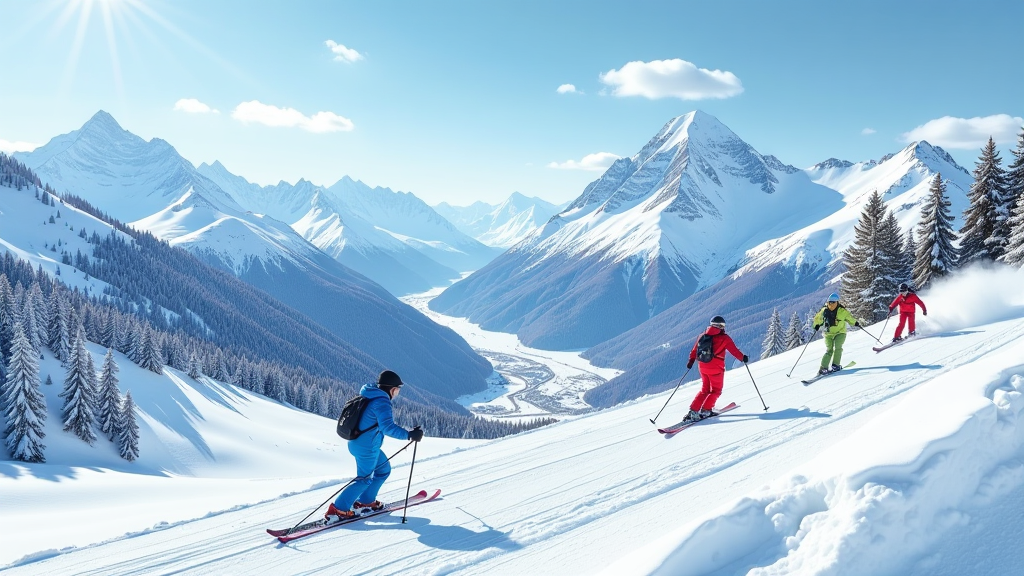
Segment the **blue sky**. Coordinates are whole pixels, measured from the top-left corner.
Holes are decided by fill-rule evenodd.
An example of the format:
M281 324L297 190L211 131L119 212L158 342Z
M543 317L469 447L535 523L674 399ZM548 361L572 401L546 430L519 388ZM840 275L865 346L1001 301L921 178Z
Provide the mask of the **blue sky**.
M515 191L561 203L575 198L614 157L634 155L670 118L698 108L714 115L759 151L803 168L832 156L853 161L882 157L918 137L942 146L970 170L985 139L994 134L1006 157L1024 120L1024 78L1019 42L1024 2L609 2L414 2L119 0L0 0L0 50L5 56L0 95L0 150L26 149L79 127L100 108L110 112L125 128L145 138L162 137L194 164L219 160L230 170L260 184L303 178L328 186L346 175L372 185L413 192L429 203L499 202Z

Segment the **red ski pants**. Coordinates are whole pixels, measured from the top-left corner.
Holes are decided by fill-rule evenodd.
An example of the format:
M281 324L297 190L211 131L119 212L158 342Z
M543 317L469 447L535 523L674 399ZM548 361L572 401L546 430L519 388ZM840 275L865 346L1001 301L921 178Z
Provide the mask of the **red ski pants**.
M907 325L910 332L916 332L915 319L915 312L900 312L900 320L895 332L895 337L899 338L901 335L905 325Z
M720 372L708 374L702 371L701 374L703 384L701 389L697 394L690 406L691 410L713 409L717 400L721 396L723 389L725 372Z

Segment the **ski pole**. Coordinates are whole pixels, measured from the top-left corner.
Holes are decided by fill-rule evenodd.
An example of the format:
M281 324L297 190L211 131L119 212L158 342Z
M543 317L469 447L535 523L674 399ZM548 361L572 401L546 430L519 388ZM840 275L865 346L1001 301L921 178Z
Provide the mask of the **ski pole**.
M403 508L403 512L402 523L405 524L406 522L407 513L410 490L411 490L411 484L416 456L416 452L418 445L418 441L414 447L412 459L410 467L410 473L407 488L407 493L405 503L405 507Z
M326 500L309 513L284 534L289 534L297 527L326 504L332 500L343 490L357 480L367 478L357 476L349 481L339 489ZM411 441L404 446L389 457L384 463L388 462L407 448L413 442ZM374 471L384 464L382 463L375 468ZM415 453L415 446L414 448L414 455Z
M892 310L890 310L883 324L883 329L882 327L881 333L884 334L887 324L892 315Z
M651 423L656 425L655 421L666 407L684 380L691 368L687 368L686 372L684 374L680 379L672 393L667 400L665 404L655 417L652 419L650 419Z
M785 376L790 377L792 373L796 367L810 343L814 338L818 330L819 329L815 329L814 332L805 345L804 349L802 350L790 372Z
M880 340L868 331L862 326L860 326L861 330L868 334L870 336L881 344L883 344Z
M753 377L748 365L745 362L744 365L746 368L754 386L761 400L764 407L764 411L767 411L769 407L765 403L757 386L756 387L756 382Z

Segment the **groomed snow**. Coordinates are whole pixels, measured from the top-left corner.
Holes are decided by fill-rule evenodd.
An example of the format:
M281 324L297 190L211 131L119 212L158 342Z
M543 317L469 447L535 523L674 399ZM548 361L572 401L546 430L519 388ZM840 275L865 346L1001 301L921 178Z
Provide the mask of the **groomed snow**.
M858 361L854 368L805 387L797 379L814 373L823 343L813 342L791 378L786 377L800 353L798 349L749 366L770 409L764 412L746 370L730 370L721 404L738 401L740 409L667 439L657 434L649 422L669 397L665 393L519 435L425 458L436 438L423 441L412 482L414 488L442 488L442 500L410 510L406 525L395 514L282 545L264 533L264 527L287 527L333 493L335 483L260 503L207 506L221 512L190 521L170 520L181 506L196 505L186 480L168 477L163 491L148 492L145 507L172 524L139 530L87 498L84 476L66 477L49 471L63 464L29 465L19 477L0 476L0 494L37 494L34 502L4 501L5 520L32 535L19 540L9 574L259 573L264 574L811 574L1014 574L1024 567L1023 535L1024 366L1024 272L978 270L921 294L931 312L918 320L922 337L876 355L867 332L851 333L844 358ZM46 553L61 546L51 531L56 506L73 522L82 522L78 548ZM335 455L313 454L331 432L294 435L289 449L302 461L333 459ZM696 386L690 381L681 388L657 423L669 424L683 415ZM409 468L403 463L384 487L383 499L403 497ZM196 430L225 416L227 412L210 412L195 420ZM129 533L117 538L96 533L92 526ZM257 421L269 431L278 425L273 418ZM235 478L240 491L252 481Z

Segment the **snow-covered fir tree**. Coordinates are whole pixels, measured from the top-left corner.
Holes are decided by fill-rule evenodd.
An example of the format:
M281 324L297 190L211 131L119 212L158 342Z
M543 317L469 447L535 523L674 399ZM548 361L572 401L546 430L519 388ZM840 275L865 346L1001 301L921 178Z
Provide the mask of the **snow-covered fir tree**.
M1008 264L1016 266L1024 266L1024 129L1018 137L1017 147L1013 150L1014 160L1009 166L1006 175L1006 194L1011 203L1011 209L1009 222L1009 232L1010 236L1002 260Z
M65 431L71 432L87 443L92 444L96 439L93 427L95 420L93 409L96 404L95 399L95 373L90 371L90 361L86 358L89 354L85 346L84 331L78 330L67 363L67 373L64 383L64 388L59 397L65 398L62 410L62 418Z
M931 183L928 196L922 207L921 217L917 229L917 243L913 273L914 285L920 290L926 288L934 278L946 276L955 268L958 260L958 252L955 246L956 234L952 226L953 218L950 212L951 204L946 194L946 186L940 174L936 174Z
M187 373L188 376L193 379L198 379L202 374L200 363L197 353L193 350L190 354L189 359Z
M916 286L913 279L914 277L913 272L914 268L916 249L917 250L913 227L907 231L901 254L899 277L909 284Z
M70 350L71 340L68 312L69 305L64 301L63 292L59 290L52 290L48 305L48 337L47 344L56 358L66 365Z
M101 370L99 381L97 415L101 431L111 440L116 440L117 432L121 415L121 398L119 390L117 374L119 370L113 355L113 350L108 348Z
M142 323L141 330L142 338L139 347L139 351L141 355L138 365L143 368L158 374L162 373L163 367L163 363L159 347L158 337L146 323Z
M761 359L765 359L769 357L773 356L786 350L786 344L784 330L781 322L781 318L777 308L774 308L762 345Z
M876 190L870 197L855 227L855 241L845 252L843 259L846 270L842 278L841 299L844 305L855 317L879 320L886 317L889 303L900 281L896 279L903 256L903 236L895 217L887 210L880 194Z
M13 340L15 319L15 300L13 291L6 275L0 275L0 365L6 366L10 358L11 350L11 345Z
M133 461L139 457L139 428L136 421L135 414L135 405L131 396L130 390L126 390L123 406L121 413L120 422L117 439L120 455L124 460Z
M31 346L20 323L15 323L10 360L7 366L6 375L0 399L6 422L4 430L5 442L12 459L29 462L45 462L42 439L45 435L44 428L46 413L45 399L40 390L39 370L36 352Z
M819 310L812 307L805 315L804 323L802 332L804 343L806 343L815 338L817 334L814 328L815 324L814 318Z
M804 344L804 325L798 313L794 311L791 316L785 337L786 346L786 350L791 350Z
M37 334L33 341L39 342L39 349L48 343L47 324L47 313L46 300L42 292L39 281L37 280L32 282L28 292L29 299L32 301L33 309L35 316L34 323L36 327Z
M974 182L968 195L970 204L964 213L964 223L961 230L960 257L960 265L968 264L977 260L994 260L1002 255L1009 239L1006 188L1006 177L994 141L991 137L983 149L974 171Z
M26 291L24 299L21 305L20 319L25 332L26 337L29 341L32 348L37 357L43 344L39 338L39 332L37 328L37 317L33 298L30 292Z

